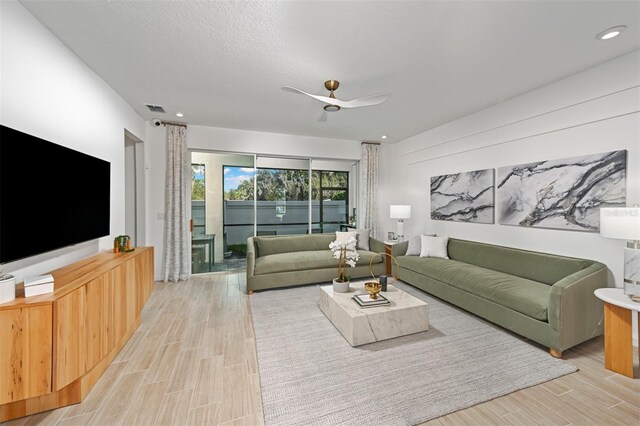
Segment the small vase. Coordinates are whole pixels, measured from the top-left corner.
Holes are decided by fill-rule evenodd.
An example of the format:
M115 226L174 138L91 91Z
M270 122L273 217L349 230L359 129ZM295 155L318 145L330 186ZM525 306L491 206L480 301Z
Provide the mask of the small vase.
M350 282L348 281L343 282L336 280L338 279L333 279L333 291L337 293L348 293L350 290L349 286Z

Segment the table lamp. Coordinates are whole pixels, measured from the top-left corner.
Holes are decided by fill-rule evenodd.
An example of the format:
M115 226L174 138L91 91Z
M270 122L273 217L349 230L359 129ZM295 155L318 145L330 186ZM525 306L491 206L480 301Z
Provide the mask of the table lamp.
M403 220L411 217L411 205L390 205L390 219L398 219L397 226L397 238L401 240L404 238L404 224Z
M640 302L640 207L621 207L617 208L600 208L600 235L607 238L624 239L628 241L624 253L624 293L636 302Z

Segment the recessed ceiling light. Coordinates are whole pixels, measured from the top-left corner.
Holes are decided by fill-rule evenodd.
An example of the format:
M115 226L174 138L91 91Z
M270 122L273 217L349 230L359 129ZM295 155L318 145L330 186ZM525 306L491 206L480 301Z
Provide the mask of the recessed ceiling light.
M383 139L387 139L387 136L386 135L382 135L381 138Z
M608 40L618 36L619 35L626 30L627 27L624 25L620 25L622 26L618 26L610 28L599 33L596 37L596 39L603 40Z
M177 115L175 116L179 117L183 117L184 115L183 113L179 112L175 114Z

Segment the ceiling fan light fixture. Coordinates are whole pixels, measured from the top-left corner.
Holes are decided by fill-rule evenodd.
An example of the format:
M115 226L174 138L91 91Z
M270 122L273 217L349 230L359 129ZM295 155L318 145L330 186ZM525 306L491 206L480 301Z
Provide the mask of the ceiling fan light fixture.
M324 84L326 89L332 92L338 89L340 83L336 80L326 80Z
M324 106L324 110L328 112L336 112L340 110L341 108L340 106L336 105L331 105L329 104Z
M624 25L619 25L621 26L616 26L605 30L596 35L596 39L601 40L608 40L617 37L628 28Z

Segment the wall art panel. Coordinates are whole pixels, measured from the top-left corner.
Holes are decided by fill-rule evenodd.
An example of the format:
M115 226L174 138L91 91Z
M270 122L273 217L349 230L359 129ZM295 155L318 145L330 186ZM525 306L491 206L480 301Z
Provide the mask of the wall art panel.
M498 169L498 211L500 224L508 225L599 232L599 207L625 206L626 197L626 150L611 152L504 167Z
M442 220L494 224L494 169L486 169L474 171L431 177L431 218L435 220Z

